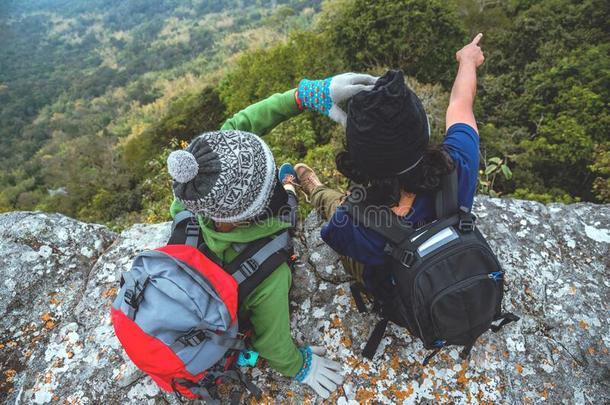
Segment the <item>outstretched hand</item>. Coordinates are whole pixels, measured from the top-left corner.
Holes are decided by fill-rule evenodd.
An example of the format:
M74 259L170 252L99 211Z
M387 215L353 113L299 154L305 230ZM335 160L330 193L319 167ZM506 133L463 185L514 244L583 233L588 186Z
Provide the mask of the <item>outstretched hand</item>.
M367 74L345 73L333 77L330 83L329 89L331 98L333 102L331 109L329 113L329 117L343 126L346 126L347 114L339 107L338 103L345 101L362 91L368 90L372 90L376 81L378 78Z
M325 358L326 350L322 347L313 346L300 349L304 355L304 364L303 368L296 377L298 381L308 385L319 395L324 399L328 399L331 394L343 383L344 378L340 373L342 369L341 365L334 361ZM303 376L299 376L302 372Z
M328 116L336 122L344 126L346 125L347 116L345 112L340 108L338 104L347 100L362 91L373 89L375 83L378 78L367 74L347 73L327 78L323 80L315 80L303 79L299 84L296 95L301 107L314 110Z
M475 37L470 43L466 45L456 53L456 59L460 64L465 63L469 63L474 64L477 68L484 63L484 55L479 45L479 43L484 34L480 33L475 36Z

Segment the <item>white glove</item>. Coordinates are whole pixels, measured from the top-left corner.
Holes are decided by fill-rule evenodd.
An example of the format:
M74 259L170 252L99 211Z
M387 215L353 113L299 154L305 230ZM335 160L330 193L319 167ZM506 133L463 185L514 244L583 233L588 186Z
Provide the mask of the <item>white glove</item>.
M337 388L337 386L343 383L344 377L339 373L342 369L340 364L334 361L321 357L326 353L326 349L322 347L312 346L308 346L300 349L303 355L304 361L303 367L295 377L300 382L309 385L317 394L326 400Z
M361 91L372 90L376 81L378 78L367 74L347 73L327 78L323 80L315 80L303 79L299 84L297 92L297 97L302 107L315 110L327 116L343 126L346 126L347 114L340 108L338 104L349 99Z

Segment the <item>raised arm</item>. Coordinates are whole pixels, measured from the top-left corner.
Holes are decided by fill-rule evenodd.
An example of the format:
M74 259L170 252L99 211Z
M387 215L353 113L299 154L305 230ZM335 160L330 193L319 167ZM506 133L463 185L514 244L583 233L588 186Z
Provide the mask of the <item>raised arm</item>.
M446 115L446 129L457 123L462 123L470 125L478 132L476 122L473 111L473 106L476 93L477 78L476 74L476 70L484 61L484 56L482 51L478 44L484 34L480 33L473 40L473 41L465 46L456 53L456 59L459 65L456 77L451 93L450 100Z
M372 89L377 78L366 74L346 73L320 80L314 80L304 79L300 81L298 89L294 89L281 93L275 94L240 111L224 123L221 129L233 129L251 132L263 136L281 122L298 114L304 109L311 109L328 116L345 127L346 113L339 107L338 103L345 101L360 91Z
M296 88L282 93L277 93L263 100L251 105L235 114L222 125L221 130L232 129L246 131L262 136L266 134L276 126L285 120L297 115L301 112L297 103L295 96Z

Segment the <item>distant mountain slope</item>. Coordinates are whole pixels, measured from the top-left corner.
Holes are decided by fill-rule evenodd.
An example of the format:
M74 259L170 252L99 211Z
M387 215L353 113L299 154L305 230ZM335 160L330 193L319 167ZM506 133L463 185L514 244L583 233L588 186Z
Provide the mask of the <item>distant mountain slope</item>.
M0 6L0 135L0 161L8 159L17 163L30 157L52 134L44 128L32 128L28 126L43 107L51 105L59 98L63 100L89 99L101 96L110 89L125 86L147 73L168 71L203 56L211 60L219 50L218 43L230 34L247 30L265 24L265 19L282 6L289 6L296 15L305 7L318 7L319 1L261 1L239 0L203 1L122 1L118 0L62 1L39 0L26 2L9 1ZM207 66L190 64L179 72L200 73ZM130 98L135 101L151 101L133 93Z

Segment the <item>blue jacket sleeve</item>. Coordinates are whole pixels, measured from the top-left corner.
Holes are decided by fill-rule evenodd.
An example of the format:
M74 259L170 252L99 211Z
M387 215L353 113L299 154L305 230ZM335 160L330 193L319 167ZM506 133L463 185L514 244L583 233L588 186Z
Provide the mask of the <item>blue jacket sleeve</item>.
M473 204L474 196L476 192L478 181L478 174L480 157L479 148L479 137L476 131L471 126L461 123L452 125L448 130L444 142L444 146L456 164L458 177L458 199L460 206L471 208Z

